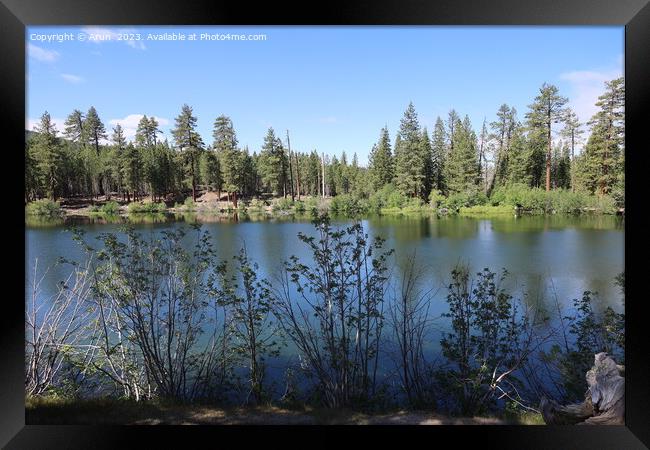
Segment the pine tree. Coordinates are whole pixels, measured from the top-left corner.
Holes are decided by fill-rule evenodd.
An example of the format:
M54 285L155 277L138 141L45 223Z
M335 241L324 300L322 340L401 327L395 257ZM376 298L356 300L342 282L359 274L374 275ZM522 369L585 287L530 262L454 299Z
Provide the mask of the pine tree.
M424 178L425 160L420 142L421 134L420 127L415 109L412 101L408 106L400 123L400 129L398 135L399 140L395 143L395 179L396 187L404 194L412 197L421 195L424 189Z
M82 144L84 136L83 130L84 120L83 113L79 110L75 109L66 119L65 124L64 136L69 140L77 144Z
M545 131L546 147L546 190L549 191L551 187L551 169L552 147L552 124L557 123L563 120L565 116L564 106L568 101L568 99L559 95L557 86L544 83L540 89L540 93L535 99L533 104L529 105L530 111L527 115L531 128Z
M565 125L561 133L562 137L568 140L570 147L570 158L571 170L570 168L571 176L571 189L575 191L575 169L574 164L576 147L581 141L580 137L584 132L581 127L582 126L575 112L570 108L566 108L566 113L564 121Z
M192 108L184 103L180 114L175 118L175 127L172 132L175 142L183 157L186 176L188 176L192 191L192 198L196 202L196 195L198 175L198 165L200 153L203 146L203 142L199 134L196 132L197 120L193 113Z
M39 124L34 127L37 134L33 139L33 154L36 162L36 166L41 177L41 184L44 188L48 197L54 200L56 200L61 182L61 174L64 164L62 148L57 136L57 131L55 126L51 119L50 114L46 111L41 117Z
M218 155L223 189L228 193L228 201L233 194L233 203L237 208L237 194L242 188L241 157L235 131L231 119L224 115L220 115L214 122L213 136L214 140L213 147Z
M387 127L381 128L380 137L378 143L374 145L370 153L369 160L369 165L373 188L377 190L389 183L391 183L394 177L394 167L389 135Z
M115 181L118 193L120 195L123 191L123 170L122 166L123 160L123 154L126 148L127 143L124 134L123 129L119 123L113 128L113 132L111 138L112 149L110 153L110 160L109 169L112 175L112 179Z
M444 124L441 118L439 116L435 123L432 139L432 162L434 178L434 187L441 192L446 192L446 187L443 174L444 170L447 151L446 150L446 143L447 139Z
M434 175L433 158L431 142L429 138L428 132L426 127L424 127L420 138L420 148L421 158L424 158L423 165L423 185L421 194L421 198L426 202L434 185Z
M96 110L92 105L89 109L83 122L83 126L84 142L87 142L94 147L96 153L99 154L100 148L100 141L103 139L108 139L104 125L100 119Z
M476 192L479 180L478 167L478 156L476 139L476 135L472 128L468 116L462 122L456 115L456 122L453 126L454 133L450 152L447 160L445 177L449 193L453 194L467 191L472 192Z
M142 167L139 153L136 147L131 143L129 143L124 150L122 157L122 162L121 166L122 170L122 178L128 201L131 201L131 194L133 194L133 202L138 200L142 176Z
M263 146L260 155L260 166L259 168L263 184L277 194L283 194L286 198L287 166L286 156L280 139L276 137L273 128L269 128L265 137Z
M616 185L620 183L623 178L624 152L624 82L622 77L614 80L606 82L606 90L599 98L596 104L600 109L589 121L592 131L584 150L584 161L582 178L590 192L601 195L609 194Z

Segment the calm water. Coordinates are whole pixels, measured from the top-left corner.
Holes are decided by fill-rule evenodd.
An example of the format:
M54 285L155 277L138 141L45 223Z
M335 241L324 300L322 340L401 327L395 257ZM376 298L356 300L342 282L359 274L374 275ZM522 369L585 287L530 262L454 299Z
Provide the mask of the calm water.
M541 302L541 306L554 310L554 296L571 313L571 302L585 290L598 291L597 307L610 306L621 313L624 308L619 289L613 279L624 270L624 219L611 216L578 217L562 216L505 217L488 219L384 216L364 219L362 225L370 236L383 236L386 240L385 248L395 248L395 254L391 262L393 279L398 280L404 263L408 258L415 258L426 274L421 286L435 293L430 310L434 318L446 310L445 295L451 269L459 262L470 264L474 273L488 266L493 272L505 267L510 274L507 285L518 296L528 291L527 302ZM211 232L214 247L224 259L230 260L244 244L251 259L259 264L259 275L272 277L281 267L281 263L291 255L308 258L306 246L296 238L297 233L315 234L310 220L284 219L260 221L227 221L204 223L203 227ZM34 263L37 258L39 270L52 266L44 280L44 293L51 293L68 272L64 266L54 266L59 257L80 260L83 253L64 226L28 226L26 230L26 286L30 283ZM102 232L119 232L121 224L85 223L77 224L86 231L86 241L100 244L94 238ZM158 233L164 230L187 226L185 222L168 220L161 223L135 224L136 229L144 233ZM435 326L438 336L433 338L430 349L434 353L438 347L439 331L448 326L439 318ZM333 220L333 225L346 224L344 220Z

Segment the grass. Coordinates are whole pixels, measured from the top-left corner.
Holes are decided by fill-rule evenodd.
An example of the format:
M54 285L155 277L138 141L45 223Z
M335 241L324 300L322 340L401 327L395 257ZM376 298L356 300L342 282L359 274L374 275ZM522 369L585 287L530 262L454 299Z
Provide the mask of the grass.
M469 207L461 207L458 214L461 216L468 216L472 217L477 216L508 215L514 215L515 211L512 206L504 205L493 206L489 205L477 205Z

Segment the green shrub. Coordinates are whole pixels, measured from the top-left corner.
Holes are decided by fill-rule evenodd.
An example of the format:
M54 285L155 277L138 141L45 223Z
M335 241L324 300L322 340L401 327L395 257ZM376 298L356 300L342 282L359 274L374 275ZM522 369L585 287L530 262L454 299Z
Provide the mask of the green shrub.
M248 209L254 211L263 211L265 207L265 203L261 200L257 198L253 198L249 203L248 205Z
M441 206L453 211L458 211L462 208L471 207L488 204L488 197L481 191L477 189L473 192L463 192L451 194L440 202L440 206Z
M194 201L192 197L187 197L184 202L183 206L185 210L196 210L197 206L195 201Z
M62 215L63 211L61 210L60 203L47 199L41 199L28 203L26 207L26 211L28 215L41 216L58 216Z
M272 204L272 211L275 212L291 211L293 208L293 201L289 198L278 198L280 199L275 199Z
M127 209L129 213L146 213L150 214L163 213L166 211L166 207L164 203L161 202L159 203L148 202L148 203L133 202L128 205Z
M303 213L306 211L306 207L304 202L299 200L300 201L296 201L295 204L294 209L296 213Z
M430 192L429 197L429 202L430 206L434 208L438 208L441 205L445 198L439 190L434 189Z
M528 212L540 214L561 213L568 214L579 213L591 209L605 213L615 213L617 203L614 198L607 196L593 196L585 192L562 189L554 189L548 192L541 188L532 188L522 184L513 184L495 189L490 198L490 204L494 206L517 206Z
M393 184L387 184L371 195L368 201L369 209L376 211L386 208L403 208L408 203L409 199L397 190Z
M305 202L305 207L307 211L312 212L316 212L323 213L328 211L328 206L321 198L317 197L308 197Z
M366 213L369 209L369 204L365 200L356 198L348 194L341 194L333 198L329 208L335 213L344 214L350 216L354 216Z
M107 215L115 215L119 214L120 207L118 203L114 201L109 201L103 205L99 208L99 212L104 214Z

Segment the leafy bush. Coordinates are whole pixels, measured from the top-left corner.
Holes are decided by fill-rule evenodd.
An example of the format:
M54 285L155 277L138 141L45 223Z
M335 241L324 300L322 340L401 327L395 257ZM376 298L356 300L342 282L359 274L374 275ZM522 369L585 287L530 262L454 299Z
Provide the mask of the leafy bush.
M28 215L45 216L58 216L62 214L62 211L59 202L55 202L48 199L42 199L31 202L27 204L26 209Z
M108 215L115 215L119 214L119 208L120 208L118 203L114 201L109 201L103 205L99 208L99 212Z
M305 204L304 202L299 200L300 201L296 201L295 204L294 209L296 213L304 213L306 210Z
M166 211L166 207L164 203L155 203L151 202L145 203L134 202L129 204L127 208L129 213L148 213L150 214L163 213Z
M196 210L197 205L196 204L192 197L187 197L183 205L185 210Z
M305 209L311 212L323 213L328 211L328 206L318 197L309 197L305 202Z
M440 204L441 205L445 198L439 190L434 189L430 192L429 197L429 202L430 206L434 208L438 208Z
M477 190L473 192L464 192L452 194L445 199L441 201L440 205L453 211L459 211L463 207L471 207L479 205L484 205L488 203L488 198L481 190Z
M254 211L263 211L265 207L265 203L261 200L257 198L253 198L249 203L248 205L248 209Z
M558 213L579 213L586 209L593 209L605 213L615 213L617 202L610 196L596 196L580 191L574 192L564 189L554 189L548 192L541 188L531 188L524 184L513 184L508 186L503 186L494 190L490 198L490 203L494 206L506 205L519 207L528 212L541 214Z
M293 207L293 201L289 198L278 198L280 199L275 199L272 204L272 211L275 212L287 211L291 211Z
M373 210L378 211L384 208L403 208L408 203L409 199L397 190L393 184L387 184L370 196L369 201L369 208Z
M368 202L362 199L359 199L347 194L343 194L334 197L330 205L332 212L350 216L354 216L365 213L369 210Z

